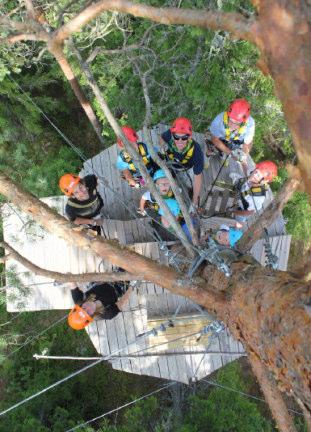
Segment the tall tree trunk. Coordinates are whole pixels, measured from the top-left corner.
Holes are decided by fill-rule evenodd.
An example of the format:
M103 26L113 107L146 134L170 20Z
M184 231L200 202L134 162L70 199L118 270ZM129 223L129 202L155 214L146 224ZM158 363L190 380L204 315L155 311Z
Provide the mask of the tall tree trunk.
M72 69L63 52L63 46L55 43L49 43L48 46L49 51L55 58L67 79L79 102L86 114L100 142L104 147L104 141L103 137L101 133L101 126L90 103L84 94L78 81Z
M280 392L277 388L275 384L270 379L266 370L263 366L259 359L251 353L249 356L250 363L252 367L254 373L257 378L260 385L264 394L265 398L268 403L274 418L277 419L278 428L283 432L297 432L292 419L288 411L282 396Z
M311 65L310 61L311 53L311 23L310 2L305 0L298 1L288 0L276 0L272 1L262 0L254 0L258 10L258 22L255 42L263 54L264 60L275 83L276 93L282 102L285 115L292 134L304 181L309 192L311 192L311 109Z
M117 241L99 239L90 241L84 231L78 232L71 229L71 224L43 203L1 174L0 179L0 192L49 231L67 241L91 252L130 272L170 290L174 294L183 295L206 308L224 322L236 338L241 341L248 353L252 353L273 374L281 389L293 395L300 400L307 412L311 412L310 369L311 368L310 355L311 346L309 340L311 321L310 311L311 283L302 282L287 272L275 271L262 267L247 255L232 265L232 275L229 279L219 278L219 271L210 266L207 281L200 278L192 280L168 267L162 265L120 246ZM214 281L212 287L208 280Z

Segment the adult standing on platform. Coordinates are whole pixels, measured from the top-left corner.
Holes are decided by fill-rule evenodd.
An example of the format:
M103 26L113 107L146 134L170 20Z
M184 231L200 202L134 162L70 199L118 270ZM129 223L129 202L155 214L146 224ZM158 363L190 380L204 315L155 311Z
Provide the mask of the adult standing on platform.
M246 99L237 99L231 103L228 110L217 115L212 122L210 127L211 139L212 145L221 152L227 155L231 154L234 156L237 149L243 150L243 152L248 154L251 150L255 131L255 120L250 116L251 107L249 103Z
M199 204L199 200L202 184L204 164L204 156L199 144L192 138L192 125L190 120L184 117L180 117L175 119L171 127L161 135L161 151L165 160L167 161L169 167L176 176L178 181L179 173L186 172L188 176L183 176L183 180L185 181L187 186L191 186L192 190L192 202L191 209L197 208ZM191 168L193 171L193 181L189 176L188 172Z

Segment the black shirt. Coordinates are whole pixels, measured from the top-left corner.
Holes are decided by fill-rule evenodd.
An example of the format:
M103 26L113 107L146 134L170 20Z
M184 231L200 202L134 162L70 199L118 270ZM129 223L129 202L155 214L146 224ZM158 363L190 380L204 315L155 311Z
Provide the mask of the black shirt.
M86 187L88 191L89 199L80 201L73 197L70 197L67 202L65 209L65 212L69 220L73 222L76 218L80 217L85 218L92 218L98 215L100 211L103 206L103 201L96 188L97 184L97 179L95 175L86 175L81 181Z
M120 311L116 303L129 287L129 283L123 282L116 282L112 283L93 283L89 284L91 288L84 294L78 287L71 291L72 297L75 304L81 304L89 298L92 294L95 296L95 300L100 300L105 307L104 312L100 316L100 318L109 320L115 317Z

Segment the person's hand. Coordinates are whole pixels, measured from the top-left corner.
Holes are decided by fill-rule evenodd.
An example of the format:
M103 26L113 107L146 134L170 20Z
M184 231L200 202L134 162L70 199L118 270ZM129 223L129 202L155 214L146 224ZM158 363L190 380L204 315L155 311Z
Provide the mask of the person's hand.
M239 223L241 222L236 222L235 224L235 228L239 229L243 228L243 224Z
M139 209L141 208L137 209L137 213L143 216L147 216L147 212L143 209Z
M96 219L92 219L92 224L90 225L95 226L101 226L103 223L103 218L100 218Z
M62 285L64 286L71 289L72 290L73 290L77 287L77 283L75 282L67 282Z
M128 183L131 187L135 188L139 187L139 185L134 179L130 179L129 181L128 179Z
M247 156L243 151L242 149L236 149L231 152L232 157L237 161L241 163L245 163L247 160Z

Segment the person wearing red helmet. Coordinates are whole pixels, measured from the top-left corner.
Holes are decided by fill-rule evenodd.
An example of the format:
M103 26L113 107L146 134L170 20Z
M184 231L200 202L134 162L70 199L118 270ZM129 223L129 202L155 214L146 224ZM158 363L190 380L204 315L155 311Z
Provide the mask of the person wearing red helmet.
M117 167L122 173L122 177L127 181L130 186L135 188L140 187L144 185L144 181L138 169L135 165L131 157L124 148L124 144L121 139L122 138L117 138L117 144L120 150L117 160ZM139 142L137 133L134 129L128 126L124 126L121 128L123 133L127 139L133 146L136 150L140 156L150 175L152 176L158 167L152 159L148 151L148 149L145 143Z
M217 115L212 122L210 128L212 145L221 152L227 155L229 155L237 149L242 149L245 153L249 153L251 149L255 131L255 122L250 113L251 107L249 103L246 99L237 99L231 103L228 110Z
M82 178L73 174L64 174L59 181L59 186L63 193L68 196L68 200L66 204L65 211L66 215L71 222L78 225L86 225L95 231L100 235L101 231L100 227L101 223L101 211L103 207L103 202L102 198L97 190L97 185L98 181L96 175L88 175Z
M262 209L267 195L268 185L277 175L277 166L273 161L266 160L256 164L256 168L251 173L247 180L238 184L237 188L239 192L239 208L233 212L233 216L240 222L245 222L249 216Z
M176 174L178 181L178 173L187 171L191 169L193 170L193 177L192 206L197 207L199 203L199 198L201 190L203 176L204 162L204 156L199 144L192 138L192 125L190 120L184 117L180 117L175 119L170 129L164 132L161 136L161 144L164 158L167 162L172 172ZM187 176L183 176L184 182Z
M87 286L87 291L83 292L77 285L76 283L68 283L66 284L71 290L72 299L75 304L68 316L68 323L70 327L76 330L81 330L91 323L92 321L100 319L110 320L117 316L126 306L129 300L132 290L128 282L114 282L110 283L90 282Z

